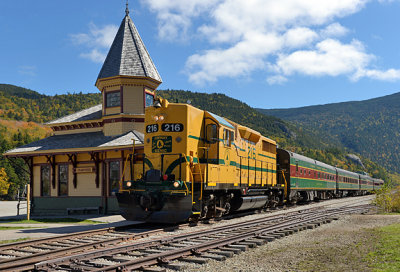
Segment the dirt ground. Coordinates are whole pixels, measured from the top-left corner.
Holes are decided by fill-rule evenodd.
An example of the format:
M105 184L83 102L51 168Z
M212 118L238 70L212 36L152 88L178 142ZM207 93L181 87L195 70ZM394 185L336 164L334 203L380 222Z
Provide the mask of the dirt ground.
M374 234L373 229L395 223L400 223L400 215L350 215L339 218L340 220L324 225L313 230L307 230L275 241L254 249L252 249L221 262L211 261L204 265L191 265L184 271L232 271L250 272L261 271L353 271L371 271L371 264L365 260L365 256L370 252L374 250L374 245L377 239Z

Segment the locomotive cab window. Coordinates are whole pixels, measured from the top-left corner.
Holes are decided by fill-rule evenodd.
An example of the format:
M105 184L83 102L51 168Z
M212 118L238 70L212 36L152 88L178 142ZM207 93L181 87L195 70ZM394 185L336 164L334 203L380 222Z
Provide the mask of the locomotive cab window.
M224 145L228 147L230 147L234 139L234 135L233 132L226 129L224 129L223 132L223 137Z
M214 124L208 124L206 128L206 138L207 142L212 144L217 142L218 138L217 137L217 126Z

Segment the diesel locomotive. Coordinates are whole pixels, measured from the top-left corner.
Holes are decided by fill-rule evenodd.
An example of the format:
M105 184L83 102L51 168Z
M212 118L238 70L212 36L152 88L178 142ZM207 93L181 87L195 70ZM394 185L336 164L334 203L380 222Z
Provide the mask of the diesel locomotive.
M131 180L121 182L117 198L122 216L128 220L162 223L174 223L222 216L237 211L269 207L288 201L323 199L339 196L364 194L380 187L384 181L373 179L366 175L362 175L339 169L292 152L277 148L276 142L249 128L236 123L208 111L201 110L189 104L171 103L160 97L151 107L146 108L145 121L144 147L143 152L130 155L131 169Z

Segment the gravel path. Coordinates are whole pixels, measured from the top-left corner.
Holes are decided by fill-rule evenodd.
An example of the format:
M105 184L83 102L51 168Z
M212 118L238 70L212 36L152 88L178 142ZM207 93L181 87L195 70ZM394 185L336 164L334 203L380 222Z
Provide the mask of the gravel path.
M308 230L292 235L286 237L256 248L247 251L221 262L215 261L211 261L206 264L202 265L189 264L185 271L209 272L214 271L248 272L263 271L275 272L280 271L369 271L370 269L367 264L362 261L363 257L372 250L374 236L370 229L396 223L400 223L400 215L348 215L342 217L337 221L322 226L312 230Z

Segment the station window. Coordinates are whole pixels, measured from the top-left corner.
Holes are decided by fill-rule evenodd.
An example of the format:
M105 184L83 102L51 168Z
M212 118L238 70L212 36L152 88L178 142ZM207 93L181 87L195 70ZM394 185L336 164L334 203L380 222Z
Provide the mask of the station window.
M68 194L68 168L69 170L68 164L61 164L59 165L58 166L58 188L59 196L67 196Z
M154 101L154 95L146 92L145 95L145 107L148 107L153 105Z
M121 102L120 100L121 92L119 91L112 91L114 92L110 92L106 93L106 107L115 107L120 106Z
M48 165L42 165L41 168L41 196L50 196L50 166Z
M119 189L120 171L120 161L110 161L109 164L109 181L110 195L113 196L117 193Z

